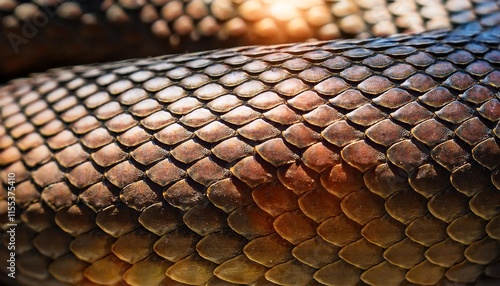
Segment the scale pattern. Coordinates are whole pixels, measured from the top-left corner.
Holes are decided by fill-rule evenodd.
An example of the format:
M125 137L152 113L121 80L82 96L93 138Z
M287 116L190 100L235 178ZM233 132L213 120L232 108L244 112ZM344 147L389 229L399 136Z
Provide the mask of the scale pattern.
M420 32L436 29L450 28L477 20L486 26L492 26L500 23L500 11L497 0L287 0L82 0L0 0L0 26L3 35L0 39L0 77L25 75L36 70L43 71L50 67L160 55L187 50L192 51L243 45L272 44L299 42L309 39L327 40L350 37L385 36L403 32Z
M383 39L355 40L249 47L59 69L13 81L0 88L0 173L3 184L0 191L0 220L7 225L7 173L16 173L18 282L25 285L354 285L446 285L500 279L500 103L499 98L500 28L484 29L475 22L452 32L430 32L414 36L399 35ZM8 255L4 228L0 259L3 264Z

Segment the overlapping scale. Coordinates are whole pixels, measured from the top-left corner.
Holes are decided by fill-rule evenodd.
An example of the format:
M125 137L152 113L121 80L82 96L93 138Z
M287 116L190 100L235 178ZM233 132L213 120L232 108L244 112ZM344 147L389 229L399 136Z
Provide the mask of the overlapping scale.
M19 276L28 284L55 281L72 284L131 285L222 285L241 284L268 285L362 285L392 285L466 283L489 276L495 279L500 238L498 117L497 31L468 29L448 33L439 32L383 39L312 43L266 47L253 47L56 70L30 78L14 81L0 88L0 162L2 178L0 213L7 214L7 173L16 173L18 217ZM201 2L188 9L203 20ZM336 13L351 8L333 2ZM178 20L178 32L189 27L188 22ZM183 6L174 1L166 16ZM7 241L4 237L0 251L5 257ZM265 17L258 20L261 25L271 25Z

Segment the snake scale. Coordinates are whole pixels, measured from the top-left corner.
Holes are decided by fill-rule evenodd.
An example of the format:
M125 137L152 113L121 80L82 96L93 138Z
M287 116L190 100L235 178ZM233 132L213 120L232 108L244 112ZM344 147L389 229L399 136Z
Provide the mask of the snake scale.
M258 12L274 1L154 1L105 1L107 19L138 27L136 16L156 12L161 16L147 25L158 38L145 46L182 46L205 37L245 43L282 41L298 38L356 35L357 39L240 47L60 68L9 81L0 88L0 220L1 228L0 271L2 285L429 285L498 285L500 278L500 26L499 1L405 1L405 7L389 0L386 6L377 6L380 1L291 1L308 20L287 25L290 35L273 34L269 20ZM97 1L70 2L53 17L84 20L100 27L100 16L90 17L87 13ZM29 53L23 50L4 61L4 76L42 67L24 59ZM34 12L33 4L19 12L15 1L0 1L4 25L16 30L16 18ZM102 45L96 43L96 57L81 59L95 60L126 42L114 39ZM372 38L366 36L447 27L454 29ZM277 23L289 21L287 14L274 11ZM62 55L73 58L84 49ZM376 8L387 12L372 16ZM38 8L51 1L37 1ZM281 1L280 9L292 9ZM33 52L31 60L42 58Z

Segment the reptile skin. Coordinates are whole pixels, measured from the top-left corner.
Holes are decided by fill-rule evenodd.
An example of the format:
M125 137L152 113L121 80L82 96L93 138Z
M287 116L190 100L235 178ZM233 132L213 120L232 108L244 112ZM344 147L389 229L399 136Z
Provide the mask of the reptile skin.
M0 78L5 77L25 76L28 72L43 71L50 67L162 55L174 52L195 51L240 45L277 44L303 41L311 38L325 40L350 37L365 38L372 36L385 36L405 32L422 32L427 30L450 28L467 22L478 21L487 27L500 23L499 1L489 0L148 0L0 0Z
M471 24L453 32L432 32L414 36L395 36L391 38L252 47L57 69L11 82L0 89L0 161L3 184L0 219L7 224L7 173L15 173L17 213L17 282L26 285L208 285L246 284L261 285L397 285L471 283L477 280L500 279L500 160L499 43L500 29ZM6 229L3 246L0 250L2 264L8 259Z
M500 26L472 23L453 30L385 38L332 41L273 46L257 46L56 69L9 82L0 88L0 218L2 239L0 265L2 283L17 285L442 285L497 285L500 281L500 74ZM9 239L8 202L9 174L15 174L16 218L16 280L6 278Z

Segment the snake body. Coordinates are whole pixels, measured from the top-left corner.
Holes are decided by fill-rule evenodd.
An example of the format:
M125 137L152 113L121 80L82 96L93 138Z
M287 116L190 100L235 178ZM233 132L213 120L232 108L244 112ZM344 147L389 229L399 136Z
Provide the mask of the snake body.
M484 22L473 22L451 30L390 37L235 48L55 69L11 81L0 88L0 222L3 226L0 259L3 283L10 285L367 285L496 285L500 279L500 50L500 27ZM15 222L16 279L8 278L10 229ZM15 216L9 220L9 187L15 186Z
M478 22L488 27L500 24L500 14L497 0L306 0L104 0L0 0L0 78L12 78L36 71L42 72L51 67L162 55L175 52L196 51L241 45L272 44L299 42L309 39L328 40L342 38L366 38L372 36L386 36L398 33L419 32L438 29L448 29L470 22Z

